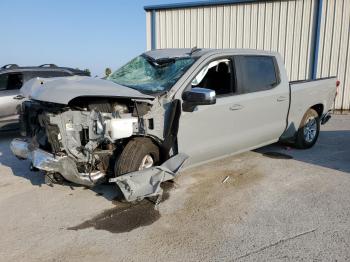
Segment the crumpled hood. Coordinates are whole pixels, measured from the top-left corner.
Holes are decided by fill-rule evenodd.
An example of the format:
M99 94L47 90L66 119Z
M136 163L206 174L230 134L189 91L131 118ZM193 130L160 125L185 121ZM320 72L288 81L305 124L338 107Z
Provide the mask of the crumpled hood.
M21 94L28 98L48 102L63 104L68 104L73 99L77 97L86 96L113 97L120 97L154 99L154 97L149 95L144 94L134 89L117 84L111 81L94 78L83 76L73 76L69 77L43 78L34 78L25 83L21 89Z

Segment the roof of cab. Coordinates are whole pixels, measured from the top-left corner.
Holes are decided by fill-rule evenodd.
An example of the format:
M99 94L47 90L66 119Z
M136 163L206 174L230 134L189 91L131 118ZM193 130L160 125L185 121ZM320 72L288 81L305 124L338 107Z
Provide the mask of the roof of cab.
M194 49L186 48L169 48L165 49L156 49L148 51L143 54L156 60L160 59L169 58L179 58L192 57L197 58L209 54L217 54L222 53L224 54L228 52L239 54L243 54L264 55L271 55L276 56L278 53L270 51L251 49L208 49L192 48Z
M210 51L212 49L200 49L180 48L169 48L165 49L156 49L143 53L147 56L152 58L156 60L164 58L176 58L195 57L199 57Z

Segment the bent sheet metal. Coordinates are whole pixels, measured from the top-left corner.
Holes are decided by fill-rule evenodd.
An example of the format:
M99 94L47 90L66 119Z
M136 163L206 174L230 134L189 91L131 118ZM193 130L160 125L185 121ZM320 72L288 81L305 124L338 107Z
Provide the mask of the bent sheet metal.
M122 192L126 200L130 202L142 199L145 197L157 196L162 194L162 189L160 186L161 183L165 181L174 179L177 176L178 172L188 158L188 156L181 153L174 156L166 161L162 165L139 171L132 172L109 180L110 182L114 182L118 185Z

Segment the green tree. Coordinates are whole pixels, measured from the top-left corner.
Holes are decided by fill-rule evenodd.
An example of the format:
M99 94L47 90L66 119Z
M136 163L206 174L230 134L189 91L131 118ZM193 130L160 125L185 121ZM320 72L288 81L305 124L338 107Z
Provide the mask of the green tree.
M84 69L83 71L87 72L90 77L91 75L91 71L88 69Z
M105 76L108 77L112 72L111 68L107 67L105 70Z

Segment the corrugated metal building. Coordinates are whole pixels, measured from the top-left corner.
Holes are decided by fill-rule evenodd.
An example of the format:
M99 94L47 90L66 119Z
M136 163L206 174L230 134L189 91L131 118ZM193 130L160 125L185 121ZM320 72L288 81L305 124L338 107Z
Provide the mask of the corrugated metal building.
M337 75L341 83L335 105L336 109L350 109L350 0L281 0L269 1L247 0L219 0L215 1L196 2L145 7L146 13L147 39L147 49L162 48L196 47L203 48L251 48L277 51L283 56L290 80L300 80L310 78L326 77Z

